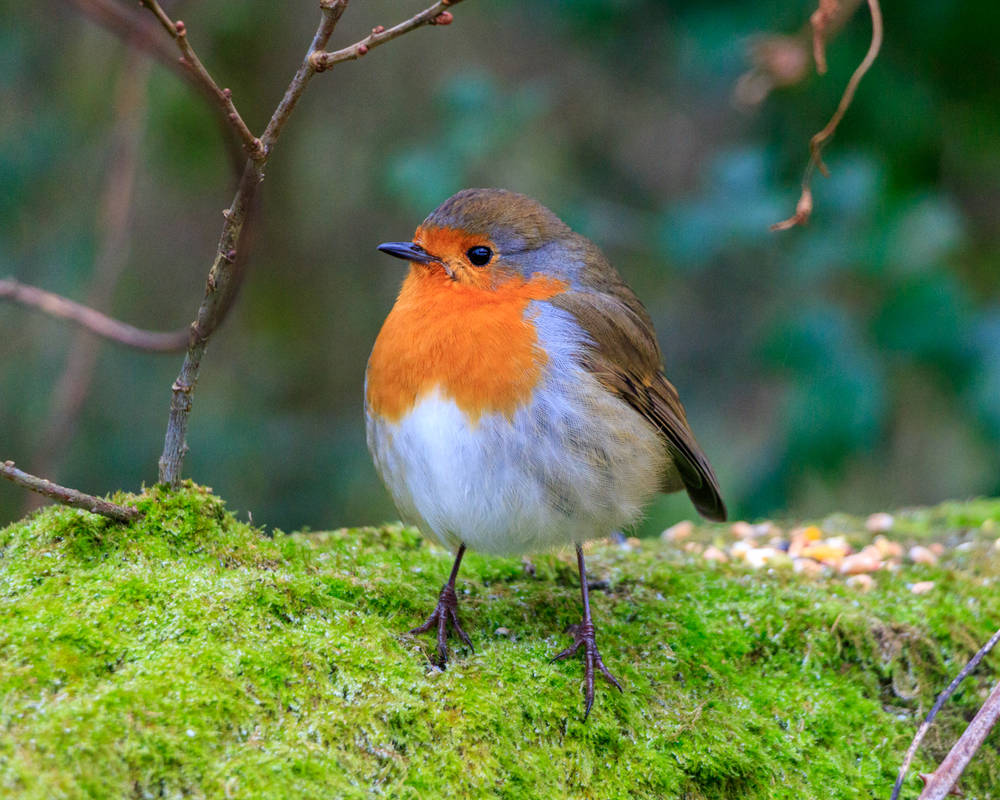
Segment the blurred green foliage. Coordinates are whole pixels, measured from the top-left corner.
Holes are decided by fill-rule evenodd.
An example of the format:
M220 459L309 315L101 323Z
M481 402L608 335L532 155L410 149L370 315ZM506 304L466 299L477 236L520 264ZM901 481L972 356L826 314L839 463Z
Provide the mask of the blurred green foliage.
M495 4L467 0L451 27L419 31L313 81L270 162L249 276L237 307L210 347L195 399L187 474L215 489L256 520L288 528L377 522L395 515L364 450L361 395L365 359L402 277L399 265L373 251L378 242L404 238L437 203L465 185L502 186L534 195L603 247L654 315L667 365L736 515L860 511L1000 491L1000 125L1000 70L993 33L1000 25L1000 7L985 2L884 4L887 42L826 154L832 177L814 179L816 210L809 227L775 235L766 226L793 212L810 136L826 122L868 42L870 25L861 9L829 46L830 73L774 93L754 111L736 109L730 97L754 35L797 31L812 10L811 2L761 3L582 0ZM115 92L124 62L121 42L64 6L54 10L0 0L6 21L0 42L0 272L75 298L85 297L99 243L97 204L107 175ZM110 311L129 322L158 330L183 326L193 318L232 187L231 169L213 114L172 73L158 67L149 79L147 119L135 194L131 258ZM107 345L61 480L85 490L103 491L153 482L178 356L144 355ZM279 14L264 0L188 3L180 6L193 44L254 129L261 129L304 51L318 16L312 3L291 4ZM0 304L0 455L29 466L47 425L49 399L75 331L41 314ZM419 8L380 0L348 9L334 40L340 46ZM644 529L651 531L692 510L682 496L656 502ZM24 493L0 485L0 520L19 516Z

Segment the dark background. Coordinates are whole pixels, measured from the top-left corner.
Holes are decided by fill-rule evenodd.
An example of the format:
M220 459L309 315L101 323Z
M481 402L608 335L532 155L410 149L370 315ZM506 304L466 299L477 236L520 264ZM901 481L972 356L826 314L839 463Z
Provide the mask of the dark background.
M875 510L1000 491L1000 68L1000 7L990 2L887 2L885 46L826 154L832 177L815 179L816 212L808 228L775 234L767 226L793 213L810 135L824 125L869 41L870 21L863 5L829 47L830 72L776 91L755 108L739 108L732 95L755 35L798 32L815 6L810 2L658 2L591 0L492 3L466 0L450 27L421 29L313 80L269 163L248 277L238 304L209 347L195 399L185 474L215 488L239 513L280 529L377 523L396 516L364 449L362 385L366 356L403 276L404 264L374 251L380 241L405 239L431 208L463 186L503 186L535 196L600 245L646 303L656 323L668 368L735 515ZM139 89L140 133L125 267L107 310L132 324L165 331L192 321L234 186L219 127L207 105L160 64L144 75L119 40L65 5L1 1L0 58L0 272L82 301L90 289L102 239L101 207L107 188L123 79ZM103 343L93 388L54 479L96 494L155 482L170 393L182 356L144 354ZM319 16L314 2L206 2L175 5L200 56L256 132L261 130L308 46ZM30 467L46 435L52 398L76 330L34 311L0 302L0 456ZM339 47L420 10L420 4L374 0L351 4L330 46ZM643 530L650 533L693 511L682 495L654 504ZM0 485L0 524L22 514L26 492Z

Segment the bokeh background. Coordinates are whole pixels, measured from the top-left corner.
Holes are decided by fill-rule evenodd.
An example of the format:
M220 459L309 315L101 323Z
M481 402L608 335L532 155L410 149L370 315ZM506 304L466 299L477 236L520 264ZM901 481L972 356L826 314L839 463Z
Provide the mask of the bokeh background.
M755 3L631 0L466 0L450 27L422 29L313 80L270 162L248 275L239 303L210 345L195 398L186 475L217 490L239 514L281 529L337 527L396 518L364 449L361 383L367 354L403 276L403 264L375 252L377 242L407 238L426 213L458 188L499 185L534 195L601 246L643 299L656 323L668 368L736 516L876 510L1000 491L1000 19L1000 6L990 2L887 2L885 47L826 153L832 176L815 180L816 211L809 227L775 235L767 225L793 213L810 136L826 122L869 42L870 24L863 6L828 48L830 71L820 78L813 69L754 104L733 101L758 37L799 31L815 4L794 0ZM167 69L129 56L121 41L64 4L28 4L1 0L0 57L0 273L83 301L93 289L100 259L123 261L105 310L141 327L168 330L193 320L233 185L231 164L212 111ZM69 445L46 457L55 479L97 493L154 482L172 384L182 356L146 354L103 343L95 377ZM314 2L190 2L171 7L220 85L229 86L251 128L260 131L305 51L319 17ZM0 456L31 468L47 440L53 395L78 332L33 310L0 302ZM371 0L350 6L332 43L340 47L420 9L419 3ZM130 187L128 235L109 244L105 208L111 179ZM642 529L649 533L693 512L683 495L654 504ZM0 524L23 513L26 492L0 484Z

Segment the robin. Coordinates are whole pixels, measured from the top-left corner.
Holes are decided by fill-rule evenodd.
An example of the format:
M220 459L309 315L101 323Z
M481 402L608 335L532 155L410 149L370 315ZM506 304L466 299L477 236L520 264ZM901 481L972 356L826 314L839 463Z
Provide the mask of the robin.
M412 241L380 244L378 250L411 262L399 295L377 338L367 366L365 407L368 445L377 469L403 518L455 552L455 560L432 615L410 634L436 630L439 665L446 664L449 627L472 650L472 643L459 622L455 581L466 548L509 555L575 544L582 594L582 621L570 628L574 642L552 660L563 659L584 651L586 719L593 705L595 669L621 691L621 686L602 661L595 639L582 542L607 535L638 520L644 506L659 492L686 491L698 512L710 520L725 520L726 511L715 474L690 429L678 393L664 375L652 322L641 302L591 241L576 233L540 203L524 195L500 189L466 189L446 200L419 225Z

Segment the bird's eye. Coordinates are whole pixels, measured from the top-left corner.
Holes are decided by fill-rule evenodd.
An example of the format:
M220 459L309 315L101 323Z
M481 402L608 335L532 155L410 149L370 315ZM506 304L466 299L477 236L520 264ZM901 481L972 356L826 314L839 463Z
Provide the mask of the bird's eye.
M484 266L491 260L493 253L490 248L483 246L476 246L469 249L466 253L466 255L471 263L476 266Z

